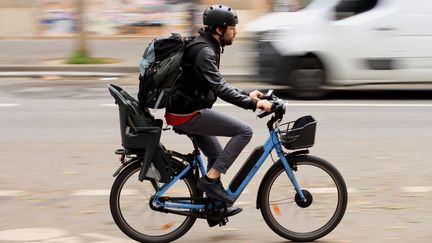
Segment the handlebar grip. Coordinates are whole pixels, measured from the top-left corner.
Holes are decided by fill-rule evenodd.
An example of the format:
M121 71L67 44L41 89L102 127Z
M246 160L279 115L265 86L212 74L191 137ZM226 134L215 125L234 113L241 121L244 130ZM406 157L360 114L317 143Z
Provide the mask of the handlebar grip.
M286 109L286 103L273 94L273 90L269 90L266 94L260 97L261 100L267 100L271 102L272 103L272 107L270 112L268 112L260 111L257 116L260 118L263 118L271 114L276 113L276 116L281 119L285 113Z
M260 111L257 116L260 118L263 118L273 113L271 112Z
M272 111L272 113L276 111L276 106L277 106L276 102L272 102L271 113Z

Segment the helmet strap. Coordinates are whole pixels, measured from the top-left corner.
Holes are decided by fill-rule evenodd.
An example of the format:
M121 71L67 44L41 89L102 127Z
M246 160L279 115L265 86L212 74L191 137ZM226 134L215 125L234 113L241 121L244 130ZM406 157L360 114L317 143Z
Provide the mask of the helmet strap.
M222 34L220 35L221 47L221 53L224 53L224 49L225 45L224 35L226 28L224 28L226 27L222 28Z

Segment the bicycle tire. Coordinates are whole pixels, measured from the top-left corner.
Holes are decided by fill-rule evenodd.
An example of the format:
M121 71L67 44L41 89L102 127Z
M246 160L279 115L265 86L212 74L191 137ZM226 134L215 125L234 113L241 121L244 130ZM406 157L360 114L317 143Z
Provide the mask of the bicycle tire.
M308 200L310 204L306 203L300 202L298 194L290 181L280 160L270 168L263 180L260 190L260 209L263 217L267 225L276 233L282 237L292 241L303 242L313 241L323 237L329 233L339 224L343 217L347 206L348 196L346 185L342 176L335 167L328 162L320 158L307 155L303 155L290 158L297 168L294 172L301 188L311 195ZM293 202L288 202L282 205L281 200L274 200L273 197L279 198L290 192L286 189L288 185L292 186L291 195L293 195ZM336 203L330 205L322 206L325 203L332 203L331 197L335 194L337 194ZM310 177L311 173L316 173L318 178ZM302 222L307 230L300 230ZM278 186L280 180L286 185ZM327 212L329 213L329 218L324 217ZM313 220L318 221L316 228ZM324 187L320 187L320 183L325 183ZM291 224L290 228L282 224ZM303 177L302 172L309 174ZM304 216L306 219L303 223L303 218L297 219ZM333 183L334 188L328 187ZM283 214L289 211L288 215ZM326 175L330 177L325 179ZM283 210L279 207L285 207Z
M155 194L155 190L142 201L136 201L133 206L142 204L143 208L139 211L148 210L147 214L153 214L158 215L153 220L144 215L144 220L138 220L144 223L152 223L152 221L159 221L164 217L176 217L175 219L180 221L179 226L168 233L154 234L153 231L163 231L167 228L170 229L171 223L169 222L162 224L158 227L152 226L154 229L150 227L151 234L143 233L145 227L140 225L136 226L129 222L125 219L126 209L122 208L121 197L124 185L131 179L137 182L133 182L138 185L140 183L155 183L155 181L151 182L147 180L139 183L138 174L142 165L137 161L127 167L118 175L113 184L110 195L110 207L112 216L116 224L124 234L137 241L147 243L160 243L173 241L179 238L189 231L195 222L197 217L189 216L185 216L169 214L152 210L149 205L149 197ZM196 188L196 183L194 178L189 174L188 174L174 184L174 186L183 181L187 188L189 195L181 195L189 197L199 196L199 192ZM184 169L185 165L179 161L171 158L173 167L177 173ZM131 194L131 192L124 192L125 195ZM166 195L168 195L169 190Z

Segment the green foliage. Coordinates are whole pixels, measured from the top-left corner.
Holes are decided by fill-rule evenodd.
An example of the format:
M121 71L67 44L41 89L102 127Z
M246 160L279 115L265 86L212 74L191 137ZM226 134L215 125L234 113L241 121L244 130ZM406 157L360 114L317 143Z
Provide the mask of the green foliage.
M71 57L68 58L66 63L69 64L104 64L111 63L107 60L102 58L96 58L88 56L84 50L78 50L74 52Z

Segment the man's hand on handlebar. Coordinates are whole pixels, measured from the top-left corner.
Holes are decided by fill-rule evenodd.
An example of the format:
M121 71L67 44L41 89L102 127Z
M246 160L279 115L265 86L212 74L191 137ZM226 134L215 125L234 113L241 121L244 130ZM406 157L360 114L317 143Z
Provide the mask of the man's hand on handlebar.
M272 123L274 123L277 119L281 120L286 111L286 103L284 100L280 99L273 94L273 90L269 90L266 94L259 97L260 99L257 103L257 108L261 109L262 111L257 114L258 118L263 118L269 115L274 113L276 115L271 119Z
M267 112L270 112L272 108L272 103L267 100L262 100L259 98L264 97L264 94L261 92L257 90L255 90L249 93L249 97L254 100L257 101L257 106L256 108L260 109Z
M255 90L249 93L249 97L256 101L259 101L260 100L260 96L261 98L264 94L261 92L257 90Z
M270 101L266 100L258 100L257 104L257 108L258 108L266 112L270 112L272 111L272 107L273 105Z

